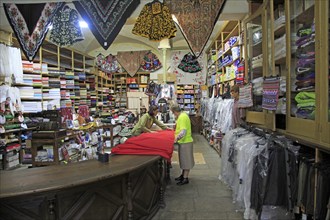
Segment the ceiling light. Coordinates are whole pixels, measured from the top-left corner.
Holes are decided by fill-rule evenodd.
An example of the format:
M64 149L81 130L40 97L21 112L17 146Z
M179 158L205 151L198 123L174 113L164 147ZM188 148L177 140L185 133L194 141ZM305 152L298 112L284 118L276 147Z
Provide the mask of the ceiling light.
M88 24L84 21L79 21L79 26L82 28L87 28L88 26Z

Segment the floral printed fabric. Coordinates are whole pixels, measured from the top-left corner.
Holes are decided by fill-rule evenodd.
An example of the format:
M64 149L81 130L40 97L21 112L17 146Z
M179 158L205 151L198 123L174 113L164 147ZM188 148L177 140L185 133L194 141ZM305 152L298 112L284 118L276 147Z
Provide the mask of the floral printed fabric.
M26 57L30 61L32 61L36 55L48 31L48 26L52 20L58 10L63 6L62 2L58 3L32 4L22 4L18 5L9 3L10 4L4 4L4 9L8 20L17 38ZM31 20L32 22L27 22ZM37 21L35 23L32 21Z
M120 68L120 66L118 62L116 57L111 54L105 57L103 54L99 54L96 58L96 62L98 66L99 66L101 70L107 73L111 73L110 74L114 73L119 72Z
M84 38L81 29L79 25L79 21L78 12L74 9L70 8L69 6L65 5L61 11L60 9L54 18L53 25L53 27L50 33L50 41L51 41L55 44L61 47L64 46L69 46L77 42L84 40Z
M184 72L195 73L202 70L202 69L199 64L197 60L196 56L190 53L189 53L184 56L179 65L178 68L184 71Z
M162 66L162 65L158 58L154 53L150 52L146 53L141 64L141 69L145 71L149 71L152 72L157 70L161 68Z
M186 54L190 52L188 51L172 51L171 54L171 61L170 68L169 72L173 73L177 76L176 77L177 84L184 84L205 85L207 76L206 78L207 73L206 69L207 65L206 60L206 54L204 53L200 55L197 59L198 62L202 70L199 71L195 73L190 73L188 74L179 68L178 67L181 62Z
M128 18L138 6L140 4L140 0L111 0L113 1L105 0L84 0L82 1L73 1L76 8L85 21L89 24L89 28L97 40L104 49L107 50L122 28Z
M159 41L168 38L172 38L176 36L176 32L177 30L174 21L173 21L169 10L167 6L162 3L158 1L153 1L153 2L146 4L143 8L132 30L133 34L148 38L150 40L155 41Z

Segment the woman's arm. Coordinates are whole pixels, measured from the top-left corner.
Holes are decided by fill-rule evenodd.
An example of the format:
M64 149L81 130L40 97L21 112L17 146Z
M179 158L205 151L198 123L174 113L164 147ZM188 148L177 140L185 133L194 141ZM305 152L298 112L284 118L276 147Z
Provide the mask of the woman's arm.
M154 119L154 123L158 126L163 130L166 130L167 128L167 126L166 126L158 120L155 118Z
M182 129L179 133L175 139L175 143L176 142L181 139L186 135L186 129Z

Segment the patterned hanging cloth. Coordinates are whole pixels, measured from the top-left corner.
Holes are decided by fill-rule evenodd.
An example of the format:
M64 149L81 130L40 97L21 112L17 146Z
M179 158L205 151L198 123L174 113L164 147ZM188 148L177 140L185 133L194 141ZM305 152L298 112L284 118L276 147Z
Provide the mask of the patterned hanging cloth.
M166 2L171 12L177 19L177 23L191 50L197 57L202 53L206 44L207 43L216 23L226 0L179 0L167 0Z
M178 66L178 68L184 71L184 72L195 73L202 70L202 69L199 64L197 60L197 57L189 52L189 53L185 55Z
M53 25L53 27L50 33L50 41L57 45L61 47L73 45L75 43L84 40L84 36L83 35L80 27L79 22L78 12L74 9L70 8L66 3L65 6L60 10L59 10L54 18Z
M143 60L141 64L141 69L145 71L148 71L153 72L161 68L162 66L162 65L158 58L155 54L150 51L146 54L144 56Z
M52 22L54 17L58 10L63 6L62 2L58 3L54 3L32 4L13 4L9 3L4 5L4 9L8 20L11 26L26 57L29 61L33 61L48 31L48 25Z
M105 72L110 74L118 72L120 70L120 66L118 62L116 57L111 54L109 54L106 58L103 54L99 53L101 54L97 55L96 60L97 65L99 66L101 70Z
M140 4L140 0L115 0L111 1L107 0L85 0L81 1L73 1L76 8L85 21L89 24L89 28L102 47L107 50L122 28L128 18L138 6Z
M280 86L280 81L279 77L267 77L269 78L264 78L263 85L263 91L262 104L262 108L268 110L276 110L277 108L278 99Z
M159 41L168 38L172 38L176 36L176 32L177 30L174 21L173 21L168 7L162 3L157 0L146 4L143 8L139 15L135 24L132 30L132 33L139 36L145 37L153 41Z
M147 51L131 51L129 52L118 52L117 55L117 59L120 64L128 73L132 78L140 68L145 54L149 52Z

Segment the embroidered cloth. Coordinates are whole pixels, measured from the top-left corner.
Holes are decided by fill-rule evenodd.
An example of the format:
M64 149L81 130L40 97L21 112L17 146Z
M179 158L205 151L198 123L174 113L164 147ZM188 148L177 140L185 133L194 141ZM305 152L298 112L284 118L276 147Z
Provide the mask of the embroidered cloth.
M199 64L195 55L194 55L189 52L189 53L185 55L178 66L178 68L184 71L184 72L195 73L201 71L202 69Z
M128 18L137 7L140 3L140 0L111 0L113 1L105 0L85 0L81 1L73 1L76 8L85 21L89 24L89 28L102 47L106 50L108 49L113 41L116 37Z
M58 10L63 6L62 2L58 3L53 3L31 4L11 4L13 3L4 4L4 9L8 20L17 38L23 52L28 60L32 61L36 55L48 31L48 25L52 22L53 18Z
M192 52L198 57L203 50L211 34L226 0L202 0L204 1L196 0L169 0L165 2L169 8L171 13L176 17L177 21L176 21Z
M252 107L253 106L252 95L252 85L250 84L243 86L239 88L239 97L238 106L239 108L243 108Z
M280 81L278 77L272 77L268 78L265 78L263 84L263 88L262 107L263 109L272 110L276 110L278 101L279 91Z
M144 55L150 51L130 51L128 52L118 52L117 55L117 59L120 64L128 73L131 77L133 77L141 67L141 64L144 58Z
M110 74L118 72L120 70L120 66L118 62L116 57L111 54L105 57L104 55L100 53L101 54L97 55L96 60L97 65L99 66L101 70L107 73L111 73Z
M134 26L132 30L133 34L148 38L150 40L155 41L159 41L163 39L175 37L177 30L174 21L173 21L168 7L162 3L156 0L145 5L140 13Z
M151 52L146 53L144 56L143 60L141 64L141 69L145 71L148 71L153 72L161 68L162 66L162 65L158 58L155 54L150 51Z
M79 23L79 19L78 12L74 9L70 8L67 4L61 10L59 10L54 18L52 31L51 29L50 34L50 41L57 45L61 47L73 45L75 43L84 40L84 37L81 30Z

